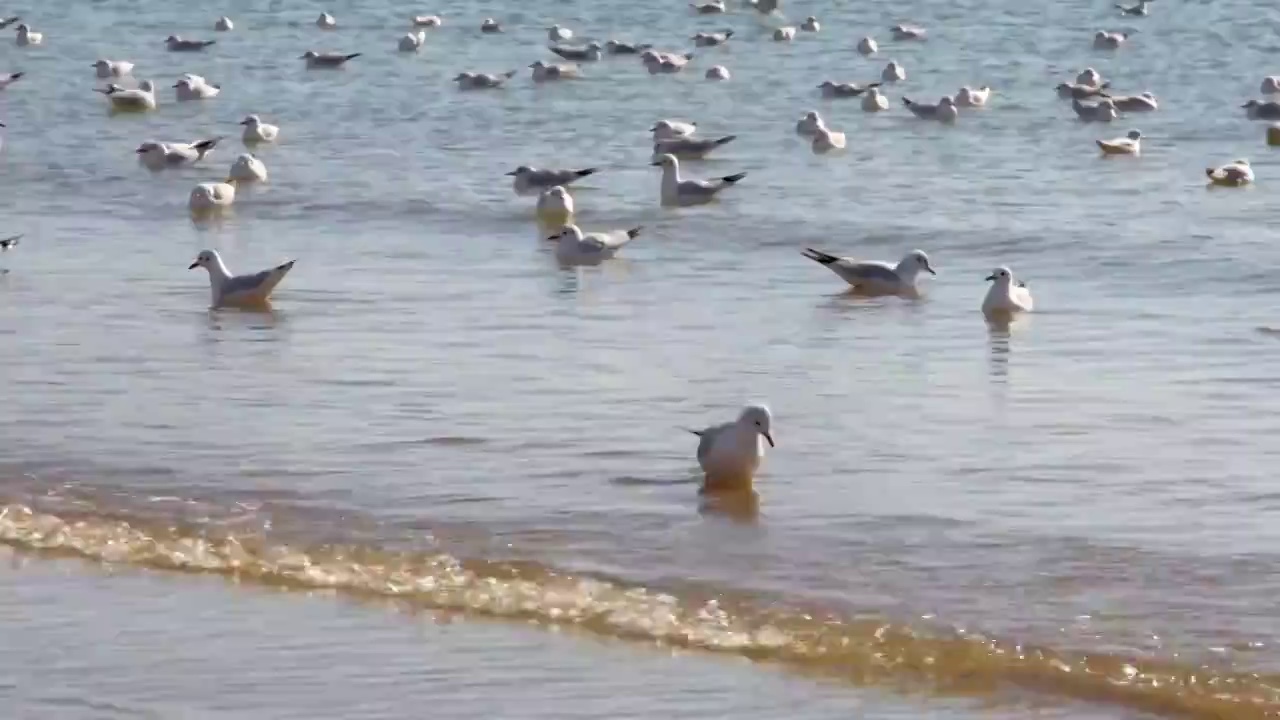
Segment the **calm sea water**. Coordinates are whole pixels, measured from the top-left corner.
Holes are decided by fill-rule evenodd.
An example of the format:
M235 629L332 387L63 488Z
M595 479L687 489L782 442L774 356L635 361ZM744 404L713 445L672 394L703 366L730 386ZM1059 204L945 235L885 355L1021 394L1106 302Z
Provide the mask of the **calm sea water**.
M421 716L592 717L1137 717L1259 718L1280 712L1276 491L1277 374L1275 161L1242 110L1275 54L1280 8L1263 2L1153 4L1151 18L1117 19L1108 1L789 4L788 16L819 15L825 30L778 45L749 13L695 18L683 3L558 2L414 8L381 0L332 4L340 30L318 31L311 4L234 2L203 8L139 0L34 8L24 17L47 37L42 49L0 44L0 69L29 75L0 95L2 230L28 233L0 278L0 537L10 553L0 580L0 704L14 717L393 718ZM590 65L581 81L534 88L525 71L502 93L458 93L448 80L461 70L500 72L548 59L544 27L555 21L588 38L642 40L677 51L697 29L736 29L728 47L702 50L685 75L650 77L632 57ZM646 226L621 258L599 269L561 272L503 173L520 164L601 168L574 190L587 229ZM777 444L758 480L759 512L713 513L696 502L695 439L677 428L725 420L752 399L773 406ZM716 206L660 210L646 129L660 117L696 119L705 134L739 135L692 175L750 174ZM245 192L224 224L193 225L184 205L193 184L220 178L239 149L237 121L250 112L282 126L282 143L261 149L272 182ZM798 254L803 246L889 261L918 246L939 270L920 302L850 299L836 276ZM206 246L243 272L297 257L270 314L209 312L206 275L185 267ZM1161 110L1105 126L1080 124L1051 88L1091 64L1126 92L1154 91ZM130 59L161 88L161 109L145 116L108 116L90 65L99 57ZM1000 333L977 313L991 267L1006 263L1035 290L1039 312ZM890 57L905 64L910 80L888 89L894 110L875 116L816 95L821 80L872 81ZM917 121L900 107L902 94L931 101L963 84L993 86L992 106L949 127ZM133 151L142 140L188 141L227 135L206 165L157 176L138 168ZM849 135L847 153L816 159L791 128L811 108ZM1206 191L1203 168L1240 157L1252 160L1260 182L1242 191ZM166 54L164 36L207 37L221 12L238 23L206 54ZM394 52L413 11L446 16L417 56ZM1142 158L1099 159L1092 142L1139 127L1146 137ZM176 104L168 87L185 71L224 86L216 101ZM306 72L297 56L307 49L365 53L340 72ZM1093 30L1141 29L1119 53L1091 51ZM928 43L892 43L886 27L905 19L930 28ZM865 33L881 39L880 56L862 59L853 45ZM701 80L713 61L734 72L728 84ZM491 14L508 32L481 37L478 22Z

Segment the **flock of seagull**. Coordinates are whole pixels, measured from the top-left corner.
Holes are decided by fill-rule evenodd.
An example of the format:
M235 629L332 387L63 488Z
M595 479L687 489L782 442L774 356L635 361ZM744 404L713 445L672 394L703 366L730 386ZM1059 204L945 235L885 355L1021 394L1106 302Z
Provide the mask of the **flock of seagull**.
M575 202L569 187L597 169L548 169L521 165L509 173L516 196L537 197L535 212L542 235L556 243L555 256L563 266L597 265L613 257L641 233L642 228L586 233L574 222ZM653 165L662 169L658 197L663 207L694 207L712 202L747 176L744 172L708 179L684 177L680 162L700 160L736 139L731 135L711 139L699 136L696 122L667 118L652 124ZM773 447L770 410L764 405L749 405L734 421L692 432L700 437L696 456L706 476L705 490L747 488L765 453L764 442ZM546 28L551 51L565 63L534 62L528 66L533 83L551 83L582 77L582 64L598 62L608 56L636 56L651 75L685 72L696 55L692 52L663 52L650 45L615 40L572 45L573 31L558 24ZM937 274L923 250L910 250L896 264L853 259L805 247L803 256L828 268L858 295L916 297L921 273ZM241 121L243 142L250 151L237 156L223 181L200 183L189 192L188 208L196 220L217 215L235 204L239 187L268 181L267 166L251 150L280 139L280 128L251 113ZM208 271L212 307L261 307L294 266L294 260L254 274L234 275L216 250L202 250L188 268ZM1055 89L1081 121L1107 123L1127 114L1155 111L1159 106L1154 94L1116 95L1097 71L1089 67ZM111 81L100 91L113 112L147 112L157 110L156 85L150 80L132 82L133 62L100 58L93 66L99 79ZM980 306L987 318L1004 321L1034 308L1030 289L1002 265L985 278L991 285ZM904 107L918 119L949 124L991 103L992 88L966 86L932 104L902 96ZM873 113L891 110L882 87L907 79L905 67L890 60L877 81L861 85L827 80L816 88L825 99L858 98L862 111ZM144 141L136 150L141 165L155 172L205 161L221 138L192 143ZM846 134L831 127L817 111L807 111L796 124L795 133L809 141L813 154L824 155L845 149ZM196 74L185 74L171 87L178 102L216 99L222 88ZM460 91L500 91L518 72L513 70L504 73L460 72L453 79ZM397 40L400 52L418 52L426 42L426 31L444 25L440 15L410 17L411 30ZM1212 185L1244 186L1255 179L1247 159L1205 170ZM1095 141L1104 156L1140 156L1142 133L1135 128L1122 137ZM299 57L308 69L339 69L363 54L307 51ZM794 42L798 32L818 33L823 27L812 15L799 24L774 27L771 37L776 42ZM22 47L42 45L45 36L14 17L0 19L0 30L16 24L16 44ZM170 53L200 53L217 41L170 36L164 42ZM1134 32L1097 31L1093 39L1094 49L1115 51L1129 41ZM1249 119L1280 120L1279 102L1252 100L1243 106ZM697 49L723 46L734 38L733 29L697 33L690 38ZM901 23L890 29L894 42L923 42L929 37L926 28ZM748 10L770 19L782 19L778 0L744 0ZM697 15L717 15L730 11L723 0L689 3ZM1141 0L1134 6L1115 5L1125 17L1147 16L1151 0ZM873 37L862 37L855 47L865 57L879 53L879 45ZM708 81L729 81L729 68L715 64L704 73ZM1260 88L1264 95L1280 95L1280 77L1267 77ZM338 20L325 11L314 22L322 31L337 28ZM478 28L485 35L503 33L501 23L487 17ZM222 16L213 24L216 32L232 32L236 24ZM22 72L0 76L0 91L22 78ZM0 240L0 253L14 248L21 236Z

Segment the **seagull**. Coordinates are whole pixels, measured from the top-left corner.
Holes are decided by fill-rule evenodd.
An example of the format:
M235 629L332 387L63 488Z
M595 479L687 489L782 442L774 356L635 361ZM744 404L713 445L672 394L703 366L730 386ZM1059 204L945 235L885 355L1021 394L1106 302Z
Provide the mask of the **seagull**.
M185 76L172 86L176 91L176 100L181 101L187 101L207 99L215 97L220 93L220 85L207 83L204 79L196 76Z
M659 53L648 50L641 54L641 58L650 74L674 74L682 71L694 57L694 53L687 53L683 55L678 55L667 53Z
M1127 7L1116 3L1115 8L1120 9L1122 15L1131 16L1148 16L1148 11L1149 0L1139 0L1138 5Z
M193 215L206 215L230 207L235 201L237 181L231 177L221 182L211 182L198 184L191 192L189 196L189 208Z
M122 77L131 73L135 66L133 62L124 60L114 61L104 59L100 59L91 66L95 68L97 77L102 79Z
M528 66L531 70L531 76L534 82L541 83L580 77L580 70L578 66L570 64L549 64L537 61Z
M135 151L144 167L153 171L160 171L165 169L189 165L203 159L214 149L220 138L212 138L192 143L165 143L150 141L142 143Z
M754 9L759 13L763 15L768 15L773 13L779 9L779 0L746 0L746 5Z
M722 32L698 32L691 38L697 47L709 47L721 45L727 42L733 36L734 31L730 29Z
M501 25L493 18L486 18L482 23L480 29L483 34L492 34L501 33L502 31Z
M1128 33L1118 32L1110 33L1105 31L1097 31L1094 36L1093 45L1095 49L1101 49L1112 50L1117 49L1134 33L1130 32Z
M14 73L10 73L5 75L0 75L0 90L3 90L24 76L25 72L18 72Z
M656 122L650 129L655 142L665 140L689 137L696 133L697 123L671 119L663 119Z
M660 161L661 156L670 154L685 160L705 158L712 151L735 140L737 135L729 135L714 139L700 139L689 137L673 138L656 141L653 147L653 161Z
M514 192L520 196L527 196L539 194L543 189L547 189L558 185L566 187L578 180L598 172L596 168L587 168L578 170L568 169L540 169L523 165L505 174L514 178L512 185Z
M712 0L714 1L702 4L696 4L690 3L690 7L698 14L721 14L726 12L726 7L722 0Z
M872 87L863 97L861 103L862 110L866 112L876 112L888 110L890 106L888 98L882 94L878 88Z
M1217 168L1207 168L1205 172L1211 183L1217 185L1237 187L1249 184L1254 181L1254 173L1247 159L1240 159Z
M513 70L502 74L494 74L463 72L455 76L454 80L462 90L501 88L506 81L515 76L517 71Z
M968 107L982 107L986 105L990 97L991 93L990 87L986 86L976 89L966 86L962 86L955 97L955 102L957 106Z
M228 32L234 30L234 24L230 18L222 15L215 23L214 28L215 31L224 32Z
M1075 83L1082 85L1089 85L1101 88L1104 84L1101 76L1093 67L1087 67L1076 76Z
M602 47L600 43L594 41L581 48L573 48L557 46L550 46L549 50L564 59L579 62L595 62L601 60L603 56Z
M806 32L811 32L815 33L820 31L821 26L818 20L815 16L808 16L800 26L800 30Z
M865 86L860 86L850 83L840 83L827 80L817 87L822 90L823 97L830 98L845 98L856 97L861 95L869 90L881 86L880 82L869 83Z
M1109 122L1117 118L1119 114L1112 100L1104 97L1099 103L1085 105L1078 100L1072 99L1072 108L1080 120L1087 122Z
M316 26L322 29L333 29L337 27L337 22L333 15L323 11L317 18L315 22Z
M17 246L24 235L20 234L1 239L0 240L0 253L6 252ZM7 274L9 270L5 269L0 269L0 275Z
M267 168L263 162L251 153L243 153L237 157L230 169L228 176L239 183L246 184L258 182L266 182L268 178Z
M857 44L857 51L864 56L874 55L878 51L878 45L874 39L870 37L863 37Z
M1248 119L1253 120L1280 120L1280 102L1272 101L1261 102L1257 100L1251 100L1240 107L1245 108Z
M808 247L801 252L804 256L827 267L850 285L853 293L870 296L893 295L913 298L918 294L917 277L922 270L936 275L926 254L920 250L911 250L894 266L878 261L859 261L849 257L839 257Z
M745 172L713 179L709 181L681 179L679 169L679 161L674 155L666 154L651 165L663 167L661 183L660 202L663 207L682 207L706 204L712 201L720 191L732 186L746 176Z
M94 89L108 97L112 110L121 111L145 111L154 110L157 106L154 91L154 84L149 80L144 80L139 85L137 89L127 90L111 83L106 89Z
M1121 95L1110 95L1104 92L1099 94L1105 98L1110 99L1117 109L1122 112L1147 112L1154 111L1158 108L1158 104L1153 94L1149 92L1144 92L1138 95L1129 96Z
M1261 94L1268 95L1280 94L1280 76L1268 76L1263 79L1261 85L1260 90Z
M414 27L427 28L440 27L443 23L442 18L435 15L427 15L423 16L415 16L411 18L411 23Z
M885 67L880 75L883 82L898 82L906 79L906 75L905 71L901 65L895 61L890 61Z
M639 235L642 227L608 232L584 234L578 226L570 224L565 226L559 233L547 239L557 242L556 253L557 260L564 265L596 265L615 256L619 250Z
M553 42L559 42L568 40L573 37L573 31L556 24L548 28L548 38Z
M18 25L16 29L17 32L16 41L17 46L35 46L43 44L43 33L32 31L27 24L23 23Z
M797 31L794 26L778 27L772 35L772 40L779 42L790 42L794 40Z
M730 73L726 66L720 65L715 65L707 69L704 75L705 79L715 81L726 81L730 79Z
M400 52L417 52L425 42L426 36L425 31L407 33L399 39L397 47Z
M1095 85L1084 83L1070 83L1062 82L1055 89L1060 98L1065 99L1085 100L1097 96L1105 96L1106 89L1110 86L1110 82L1104 82L1099 85Z
M823 121L820 115L817 111L807 111L796 124L796 133L804 137L812 137L817 131L818 127L822 125Z
M916 26L899 24L891 28L891 32L895 40L901 41L924 40L927 38L927 32L924 28Z
M239 124L246 127L241 137L245 144L274 142L278 137L280 127L262 122L258 115L253 114L245 117Z
M535 213L539 221L544 227L553 228L563 228L573 222L575 206L572 196L564 186L556 185L542 192L538 199Z
M202 250L188 268L205 267L209 274L212 300L211 305L215 308L234 306L260 306L266 303L275 288L294 266L295 261L291 260L273 268L250 275L233 276L228 269L217 252L213 250Z
M1030 311L1034 308L1031 294L1025 283L1016 282L1011 271L1008 267L1001 266L992 271L986 280L993 283L986 294L982 304L982 312L988 316L1010 315L1019 312Z
M695 455L704 474L704 481L701 492L707 493L750 490L754 475L766 453L762 441L767 441L770 447L776 447L771 434L771 413L766 405L749 405L742 410L735 421L708 427L702 430L687 430L700 438Z
M614 40L610 40L605 43L605 48L608 53L614 55L634 55L652 48L652 44L642 44L628 43Z
M1131 130L1125 137L1108 140L1095 140L1096 144L1104 155L1140 155L1140 141L1143 134L1138 130Z
M929 104L913 101L904 96L903 103L917 118L935 120L946 123L953 123L958 117L958 111L952 98L948 96L943 96L937 104Z
M362 55L362 53L340 54L342 53L319 53L309 50L298 58L306 60L306 67L310 69L333 69L342 67L345 63L353 59Z
M813 137L811 145L811 149L814 154L825 154L835 150L843 150L846 146L846 136L844 132L838 132L827 127L824 123L820 123Z
M169 51L174 52L195 52L200 51L216 43L216 40L188 40L175 35L171 35L166 38L166 46Z

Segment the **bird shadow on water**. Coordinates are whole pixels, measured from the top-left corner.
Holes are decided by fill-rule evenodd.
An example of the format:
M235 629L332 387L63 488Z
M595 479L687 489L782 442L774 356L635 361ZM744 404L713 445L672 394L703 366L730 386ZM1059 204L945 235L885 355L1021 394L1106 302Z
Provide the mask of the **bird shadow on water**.
M207 339L211 341L217 341L221 339L216 333L247 331L258 335L255 339L262 341L272 341L278 338L275 332L259 332L279 330L285 326L286 314L273 308L268 302L263 304L224 308L209 308L205 316L207 329L213 333Z
M758 493L752 489L738 491L716 492L700 491L698 501L698 513L704 517L721 518L743 524L754 524L760 519L760 498Z
M988 329L988 340L989 350L988 359L991 378L997 382L1004 383L1008 381L1010 359L1012 354L1012 341L1016 328L1027 322L1023 317L1003 313L986 315L984 319Z

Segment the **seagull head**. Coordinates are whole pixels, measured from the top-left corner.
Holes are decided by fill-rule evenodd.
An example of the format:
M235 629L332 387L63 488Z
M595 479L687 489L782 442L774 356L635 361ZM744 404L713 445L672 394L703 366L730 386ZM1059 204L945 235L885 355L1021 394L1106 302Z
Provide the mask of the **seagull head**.
M994 269L990 275L985 280L989 282L994 282L1000 285L1009 285L1012 281L1012 272L1008 267L1002 266Z
M771 447L776 447L771 434L771 414L768 407L761 404L749 405L742 410L736 422L738 427L752 431L765 438Z
M660 166L664 168L673 167L678 167L678 162L675 156L671 154L663 154L658 160L651 163L651 166Z
M248 126L257 126L261 124L260 117L255 114L244 117L246 118L238 124Z
M219 261L219 257L216 251L207 249L199 252L196 258L189 266L189 270L199 267L208 267L216 265Z
M938 274L931 266L930 261L926 253L921 250L915 249L906 254L900 264L905 269L910 269L917 272L922 270L934 275Z
M576 225L571 224L563 227L560 232L555 235L548 237L548 241L560 241L569 240L578 241L583 239L584 235L580 228Z
M299 56L299 59L313 59L319 57L318 53L312 50L308 50L301 56Z
M1128 138L1134 141L1138 141L1142 137L1142 133L1138 130L1135 129L1126 134Z
M505 174L507 176L520 177L532 172L532 167L523 165L516 168L516 169Z

